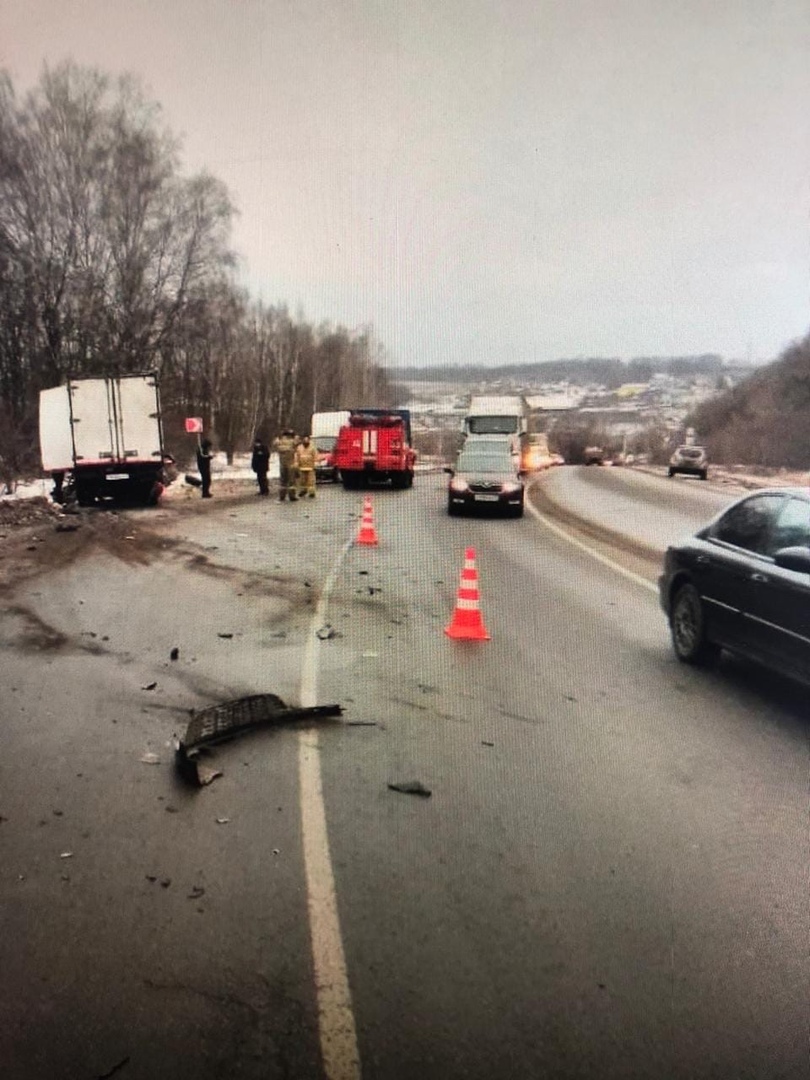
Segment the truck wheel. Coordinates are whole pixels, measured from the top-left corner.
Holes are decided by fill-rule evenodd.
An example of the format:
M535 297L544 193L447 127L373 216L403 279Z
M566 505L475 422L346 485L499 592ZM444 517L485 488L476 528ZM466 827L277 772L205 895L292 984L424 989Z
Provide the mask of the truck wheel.
M92 507L96 501L96 494L94 489L77 484L75 489L76 501L80 507Z

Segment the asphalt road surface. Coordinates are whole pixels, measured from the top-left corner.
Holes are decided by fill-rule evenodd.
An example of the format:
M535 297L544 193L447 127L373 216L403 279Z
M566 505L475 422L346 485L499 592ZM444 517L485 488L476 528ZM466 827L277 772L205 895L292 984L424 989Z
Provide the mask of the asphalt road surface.
M529 511L522 520L447 518L442 477L423 474L409 492L372 492L378 548L356 546L363 496L329 487L297 506L250 496L123 514L114 543L77 545L74 558L58 554L74 534L49 536L41 573L3 591L0 624L3 753L0 762L2 961L0 968L0 1061L8 1078L381 1078L805 1078L808 1074L808 713L804 691L728 657L710 673L677 664L651 582L612 570ZM175 777L171 736L184 730L190 709L264 691L294 703L341 703L342 719L263 730L217 748L209 759L224 775L197 791ZM652 506L662 529L683 530L666 481L650 485L611 479L599 487L600 512L629 532ZM475 548L486 642L452 642L446 637L467 546ZM429 798L392 791L387 785L415 779L433 792ZM564 468L552 482L574 491L578 473Z

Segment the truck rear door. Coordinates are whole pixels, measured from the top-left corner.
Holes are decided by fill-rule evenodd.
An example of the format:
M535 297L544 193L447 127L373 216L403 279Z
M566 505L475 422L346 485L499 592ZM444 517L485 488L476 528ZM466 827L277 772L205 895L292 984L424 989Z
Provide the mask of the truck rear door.
M158 462L162 460L162 443L156 382L153 377L131 376L113 381L117 442L117 453L120 460L128 462Z
M47 472L55 470L69 471L73 466L73 447L70 417L70 403L67 387L63 385L41 391L39 405L39 427L40 445L43 469Z
M75 460L77 465L102 464L115 459L115 437L112 405L109 380L104 379L75 380L69 384Z

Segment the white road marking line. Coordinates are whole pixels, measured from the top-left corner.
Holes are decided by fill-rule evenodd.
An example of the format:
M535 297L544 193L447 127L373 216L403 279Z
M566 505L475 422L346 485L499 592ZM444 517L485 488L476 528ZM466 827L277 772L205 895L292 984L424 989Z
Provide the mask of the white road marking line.
M534 507L530 500L526 500L528 508L535 518L546 527L563 539L587 554L594 559L636 584L658 595L658 588L656 584L629 570L603 555L597 552L565 530L554 523Z
M299 734L299 779L303 846L314 973L317 999L320 1043L326 1080L360 1080L361 1070L355 1024L338 913L335 884L330 855L322 785L318 728L314 727ZM300 699L302 707L317 705L318 649L321 645L315 631L324 623L329 599L335 580L347 553L354 544L353 537L341 550L327 577L310 624L302 662Z

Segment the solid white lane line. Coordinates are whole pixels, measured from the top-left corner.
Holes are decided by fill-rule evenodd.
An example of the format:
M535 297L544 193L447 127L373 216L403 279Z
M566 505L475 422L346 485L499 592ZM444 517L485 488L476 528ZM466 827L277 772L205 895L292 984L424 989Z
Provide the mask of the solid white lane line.
M299 781L303 846L313 962L317 1000L320 1043L325 1076L330 1080L360 1080L361 1070L354 1017L338 913L335 884L330 855L322 784L318 728L314 727L299 734ZM354 542L353 538L344 545L327 577L310 624L302 662L300 701L305 708L317 704L318 648L321 644L315 631L324 624L329 599L335 580L347 553Z
M656 594L659 592L656 584L641 576L623 567L617 563L596 551L553 522L534 507L529 499L526 504L535 518L558 536L587 554L594 559L638 585Z

